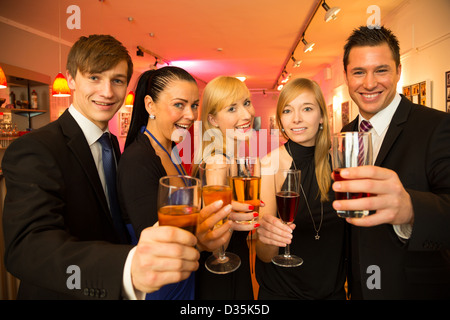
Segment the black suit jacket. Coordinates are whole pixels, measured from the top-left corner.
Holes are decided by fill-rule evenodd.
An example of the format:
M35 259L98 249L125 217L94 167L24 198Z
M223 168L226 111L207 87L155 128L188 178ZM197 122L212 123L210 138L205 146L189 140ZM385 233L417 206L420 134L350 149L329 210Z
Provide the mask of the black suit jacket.
M117 299L121 298L122 278L124 264L131 246L117 244L119 240L114 227L100 179L88 144L81 129L67 110L64 114L57 120L16 140L6 151L2 162L7 192L5 200L3 220L6 252L5 261L8 271L21 280L18 298L27 299ZM68 289L67 282L73 272L68 272L68 268L71 264L79 267L81 278L81 289ZM113 138L117 156L120 155L117 140Z
M394 232L393 226L389 224L366 228L352 226L352 269L353 279L350 286L355 298L374 299L450 299L450 120L450 115L433 109L414 104L402 96L401 101L392 119L376 160L375 165L392 169L397 173L403 185L411 198L414 211L414 223L411 239L402 242ZM368 289L367 280L372 283L374 272L367 268L372 265L379 267L381 278L381 289ZM358 131L358 117L342 129L342 131Z

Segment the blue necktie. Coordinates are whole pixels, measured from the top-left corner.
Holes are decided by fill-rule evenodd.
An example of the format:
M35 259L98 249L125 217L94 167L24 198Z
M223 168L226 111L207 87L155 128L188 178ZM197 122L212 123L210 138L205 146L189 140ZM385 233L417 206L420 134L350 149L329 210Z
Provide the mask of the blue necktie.
M114 225L120 237L122 243L127 243L127 241L124 224L121 217L120 208L118 202L116 184L116 164L113 150L112 145L110 138L109 133L105 132L98 140L102 146L102 157L103 165L109 200L110 209Z

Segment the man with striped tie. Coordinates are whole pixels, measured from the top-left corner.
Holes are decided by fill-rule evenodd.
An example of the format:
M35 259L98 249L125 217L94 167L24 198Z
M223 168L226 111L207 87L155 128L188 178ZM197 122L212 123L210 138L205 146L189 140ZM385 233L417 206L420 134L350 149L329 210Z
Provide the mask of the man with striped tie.
M354 30L344 48L344 74L350 95L359 108L359 116L345 127L342 131L371 131L373 140L374 166L351 167L341 171L341 176L347 180L333 183L333 190L343 192L368 192L371 196L363 199L335 201L333 205L336 210L370 210L372 214L363 218L346 218L351 225L351 279L349 285L353 299L450 299L450 114L414 104L395 91L401 72L399 43L395 35L384 27L373 28L361 27Z

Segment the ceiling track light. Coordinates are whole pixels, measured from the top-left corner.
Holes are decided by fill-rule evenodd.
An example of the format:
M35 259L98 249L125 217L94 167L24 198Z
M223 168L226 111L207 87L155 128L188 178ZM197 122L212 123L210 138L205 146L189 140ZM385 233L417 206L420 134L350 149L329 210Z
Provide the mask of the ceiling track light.
M304 47L304 51L305 53L309 51L312 51L315 44L315 43L312 42L310 43L307 42L304 37L303 37L302 41L305 46Z
M157 59L157 63L161 64L162 63L166 63L164 64L170 65L171 63L170 61L155 53L141 46L137 46L138 50L142 52L142 57L144 52L152 56L156 59Z
M325 21L328 22L332 20L335 20L337 15L341 9L339 7L335 7L331 8L327 5L325 1L322 4L322 6L326 11L324 18Z
M291 56L291 58L293 61L293 67L296 68L300 67L300 64L303 62L300 60L296 60L294 56Z

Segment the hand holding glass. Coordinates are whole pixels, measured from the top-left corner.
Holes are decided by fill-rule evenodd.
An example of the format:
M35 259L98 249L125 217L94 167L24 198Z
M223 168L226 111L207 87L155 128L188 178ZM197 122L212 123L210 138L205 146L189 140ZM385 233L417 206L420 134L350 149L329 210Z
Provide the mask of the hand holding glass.
M288 170L279 169L275 174L274 178L277 209L279 217L284 223L289 224L293 222L297 214L300 194L300 185L301 171L288 169ZM272 258L272 262L276 265L284 267L295 267L300 266L303 262L302 258L290 254L290 246L288 243L285 248L285 253Z
M203 188L203 197L204 207L218 200L223 200L223 206L231 204L231 190L229 176L229 167L227 164L217 165L209 165L203 163L199 166L200 178ZM224 274L232 272L239 268L241 261L239 256L229 252L225 252L224 246L221 246L218 252L218 256L213 254L205 261L205 266L210 272L218 274ZM222 225L223 221L217 223L215 227Z
M372 165L373 163L372 142L371 133L365 132L345 132L341 133L333 134L332 156L334 176L335 181L342 181L343 179L340 174L341 169L366 165ZM369 194L360 192L353 193L347 192L336 192L336 200L343 200L356 199L369 196ZM337 211L338 216L344 218L350 217L353 218L360 218L369 214L369 210L356 210L354 211Z

